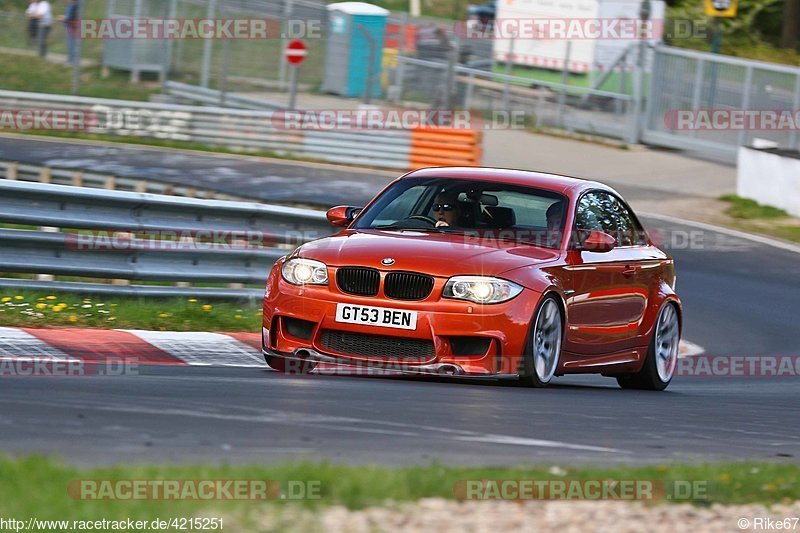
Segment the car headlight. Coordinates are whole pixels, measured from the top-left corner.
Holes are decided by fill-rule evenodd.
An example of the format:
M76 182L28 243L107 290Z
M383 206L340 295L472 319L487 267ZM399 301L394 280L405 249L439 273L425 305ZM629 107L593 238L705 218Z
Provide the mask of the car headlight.
M300 258L295 258L285 262L282 268L282 277L288 282L295 285L305 285L309 284L318 285L328 285L328 280L327 267L324 263L315 260Z
M524 289L520 285L503 279L481 276L457 276L449 279L445 286L443 294L444 298L466 300L481 304L492 304L504 302L517 296Z

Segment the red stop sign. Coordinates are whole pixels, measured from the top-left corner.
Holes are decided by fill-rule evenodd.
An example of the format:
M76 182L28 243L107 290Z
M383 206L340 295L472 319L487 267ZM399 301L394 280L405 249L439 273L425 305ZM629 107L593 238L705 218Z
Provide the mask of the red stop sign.
M286 60L289 64L297 66L303 62L308 53L307 47L303 41L298 39L290 41L284 53Z

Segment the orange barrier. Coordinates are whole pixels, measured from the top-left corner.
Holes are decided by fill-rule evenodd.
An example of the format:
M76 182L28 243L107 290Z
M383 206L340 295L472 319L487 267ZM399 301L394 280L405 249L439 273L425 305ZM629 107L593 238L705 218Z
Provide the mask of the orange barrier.
M384 48L390 48L399 49L402 41L405 52L416 52L416 39L417 27L413 25L406 25L404 29L401 24L390 24L386 25L384 41Z
M419 127L411 129L411 148L409 158L409 168L414 169L433 166L480 166L482 158L482 132L474 130L467 130L438 127Z

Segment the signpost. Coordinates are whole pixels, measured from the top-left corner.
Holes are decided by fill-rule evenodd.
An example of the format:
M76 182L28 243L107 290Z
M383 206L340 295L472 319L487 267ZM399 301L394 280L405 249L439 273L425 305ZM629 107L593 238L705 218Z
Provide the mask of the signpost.
M308 53L305 43L302 40L296 39L289 42L285 50L284 55L286 61L290 66L290 84L289 109L295 109L297 90L297 71L300 65L305 59Z
M738 0L704 0L705 10L705 14L713 19L712 53L716 54L720 54L722 35L722 29L720 23L720 18L731 18L736 17L738 5ZM709 88L709 95L708 102L712 107L716 94L718 62L714 62L712 66L711 75L711 82Z
M738 0L704 0L705 10L706 15L713 18L713 22L714 34L712 38L712 53L720 53L722 33L719 20L721 18L732 18L736 17L738 5Z

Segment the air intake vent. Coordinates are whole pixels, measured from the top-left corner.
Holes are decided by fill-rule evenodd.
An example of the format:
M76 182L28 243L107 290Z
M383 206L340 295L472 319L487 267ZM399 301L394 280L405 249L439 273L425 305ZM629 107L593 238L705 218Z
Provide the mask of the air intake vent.
M380 282L380 275L378 271L374 269L355 267L342 267L337 270L336 277L338 287L343 292L350 294L362 296L374 296L378 294Z
M434 343L430 340L416 339L355 333L333 330L324 330L321 339L321 346L324 350L338 354L389 360L397 360L419 362L423 362L434 358L435 354Z
M433 289L434 279L430 276L421 274L401 272L394 272L386 275L385 282L384 291L387 297L395 299L408 300L421 300L427 298Z

